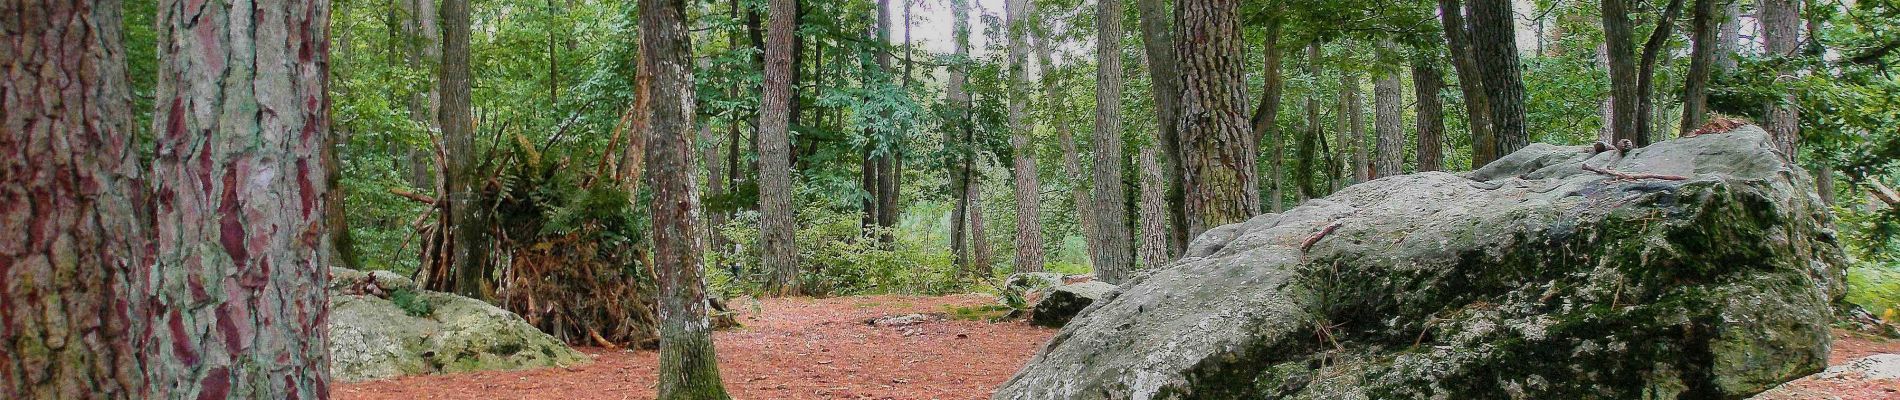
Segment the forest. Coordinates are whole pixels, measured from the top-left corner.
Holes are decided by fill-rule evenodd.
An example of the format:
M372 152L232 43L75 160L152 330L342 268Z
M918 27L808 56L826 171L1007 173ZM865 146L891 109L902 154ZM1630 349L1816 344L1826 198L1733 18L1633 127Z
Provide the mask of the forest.
M1188 399L1259 398L1892 398L1900 384L1900 157L1900 1L1863 0L0 0L0 366L0 399L801 398Z

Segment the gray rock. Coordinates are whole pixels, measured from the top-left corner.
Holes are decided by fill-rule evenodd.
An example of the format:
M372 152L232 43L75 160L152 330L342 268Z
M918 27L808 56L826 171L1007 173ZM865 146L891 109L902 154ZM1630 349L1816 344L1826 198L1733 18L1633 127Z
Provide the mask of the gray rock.
M1900 354L1878 354L1850 361L1845 364L1831 367L1816 376L1822 379L1856 378L1869 380L1892 379L1900 379Z
M1313 399L1740 398L1823 368L1829 344L1829 302L1842 294L1844 258L1830 218L1802 169L1780 160L1759 128L1745 127L1731 132L1667 141L1627 153L1590 154L1586 148L1534 145L1466 175L1433 172L1389 177L1363 183L1287 211L1212 229L1194 241L1181 261L1140 273L1078 316L993 396L997 399L1128 399L1249 398ZM1583 163L1616 171L1684 176L1683 180L1648 179L1620 180L1581 169Z
M590 358L567 347L551 336L541 332L516 315L481 301L446 293L416 290L413 281L384 271L365 272L333 268L329 318L331 366L333 378L348 382L437 373L524 369L587 363ZM375 277L375 282L391 294L388 298L347 292L356 288L368 277ZM408 311L393 298L410 303ZM417 309L428 311L421 315L411 315Z
M1030 314L1030 323L1046 327L1060 327L1068 323L1072 318L1116 289L1115 285L1097 281L1089 281L1080 283L1057 286L1050 290L1048 295L1035 305Z

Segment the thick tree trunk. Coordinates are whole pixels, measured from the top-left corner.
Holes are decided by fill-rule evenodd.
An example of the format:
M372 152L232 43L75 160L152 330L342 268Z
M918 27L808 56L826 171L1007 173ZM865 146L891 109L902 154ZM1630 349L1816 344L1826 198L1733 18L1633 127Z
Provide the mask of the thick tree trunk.
M1484 73L1476 62L1476 52L1471 44L1472 29L1464 17L1468 12L1460 0L1439 0L1441 20L1447 40L1449 57L1458 80L1468 121L1472 146L1472 169L1479 168L1501 156L1497 150L1497 139L1487 93L1484 88Z
M1185 174L1189 169L1185 163L1184 146L1178 126L1182 107L1182 94L1180 66L1181 59L1177 54L1172 16L1166 0L1137 0L1136 4L1144 48L1144 55L1152 87L1150 92L1155 103L1157 132L1159 149L1158 162L1163 169L1166 201L1166 229L1170 231L1167 248L1170 255L1185 250L1190 233Z
M1266 182L1269 186L1265 200L1267 211L1278 212L1282 211L1283 190L1285 186L1284 163L1284 135L1277 122L1282 98L1283 86L1283 78L1281 73L1282 49L1278 46L1281 33L1281 17L1276 14L1269 17L1264 46L1264 87L1262 91L1262 100L1251 119L1251 127L1257 141L1267 151L1269 167ZM1277 12L1279 3L1273 2L1273 10Z
M144 301L154 308L142 319L151 321L148 370L149 398L327 398L329 370L326 281L330 264L322 247L328 178L320 164L330 131L327 87L329 6L323 0L242 1L203 4L164 0L159 3L159 80L154 187L158 238L153 297Z
M0 0L0 19L6 26L0 38L0 125L0 221L7 221L0 237L0 322L0 399L137 399L153 397L144 381L143 333L156 328L149 312L152 234L149 195L140 163L121 30L120 2L116 0L74 1Z
M454 289L458 294L478 298L486 298L489 263L488 227L481 199L479 160L475 145L475 125L472 117L470 60L469 56L470 24L469 0L440 0L440 15L442 22L443 56L438 71L441 105L438 114L445 146L447 203L443 208L443 228L449 230L449 259L454 275Z
M1189 211L1188 234L1194 236L1218 226L1244 221L1259 213L1260 203L1258 186L1256 142L1245 114L1244 59L1242 50L1237 0L1177 1L1176 16L1182 35L1176 46L1181 62L1182 109L1179 124L1184 157L1186 204Z
M1099 279L1109 283L1118 283L1130 271L1133 262L1124 186L1122 176L1124 163L1121 106L1123 79L1121 48L1123 12L1123 3L1114 1L1102 1L1097 4L1097 65L1096 108L1094 126L1093 178L1092 197L1097 224L1098 248L1093 263Z
M1762 34L1764 38L1766 53L1771 57L1793 57L1798 55L1801 32L1800 0L1762 0L1760 4ZM1799 130L1798 111L1794 105L1795 98L1791 92L1767 106L1765 127L1779 152L1790 161L1798 158ZM1797 71L1790 63L1780 63L1777 80L1792 80Z
M1621 140L1637 141L1637 113L1638 97L1642 95L1637 86L1637 63L1633 40L1633 29L1629 14L1633 12L1630 0L1603 0L1600 15L1606 43L1607 66L1609 73L1611 111L1606 122L1609 127L1611 144Z
M695 98L689 38L684 21L685 3L675 0L639 0L640 50L643 70L648 73L649 113L645 159L651 166L652 201L647 205L652 220L653 268L660 291L658 314L660 339L657 398L664 400L729 399L718 373L702 273L703 240L696 219L701 210L694 168L694 115Z
M1492 134L1496 140L1495 157L1507 155L1528 145L1529 137L1525 124L1524 88L1520 73L1521 66L1515 41L1511 0L1473 0L1470 8L1471 44L1474 55L1474 63L1484 84L1486 102L1490 110Z
M1403 87L1401 70L1394 68L1384 72L1374 83L1374 89L1376 145L1374 163L1369 176L1373 179L1402 174L1404 143L1403 120Z
M1040 187L1034 142L1031 135L1034 128L1027 114L1030 86L1026 78L1028 46L1028 0L1009 0L1006 7L1006 23L1009 29L1008 108L1008 123L1011 129L1014 195L1016 202L1016 224L1014 269L1018 272L1034 272L1042 270L1044 256L1040 217Z
M1047 32L1033 36L1041 75L1040 79L1045 101L1047 123L1056 132L1058 144L1062 153L1062 167L1064 175L1071 178L1070 190L1076 213L1085 241L1085 247L1092 260L1098 248L1095 219L1087 176L1081 166L1079 149L1076 144L1069 124L1063 122L1068 104L1067 92L1060 89L1048 41L1051 35Z
M1367 140L1363 130L1363 115L1360 85L1357 74L1347 71L1341 71L1341 89L1339 113L1336 118L1337 130L1347 140L1342 140L1342 147L1351 151L1350 172L1353 182L1364 182L1371 178L1370 150L1366 144Z
M795 209L793 205L791 145L789 136L790 110L793 102L792 63L796 18L796 0L771 0L769 4L764 67L764 93L762 98L758 144L759 169L760 227L763 267L773 275L768 283L770 290L782 295L804 295L801 285L801 271L797 258Z
M1421 172L1444 170L1443 148L1445 131L1442 100L1439 96L1444 87L1442 75L1432 56L1422 56L1412 64L1412 70L1416 103L1415 125L1417 130L1416 169Z
M1315 180L1315 173L1318 169L1318 142L1323 133L1323 128L1320 123L1319 99L1318 95L1309 91L1304 101L1305 119L1304 128L1297 144L1294 174L1299 191L1299 198L1302 202L1320 195ZM1309 41L1304 62L1304 71L1311 79L1319 76L1318 64L1320 60L1320 43Z
M1716 61L1718 28L1716 18L1718 0L1693 0L1694 4L1690 25L1692 41L1691 59L1685 83L1682 115L1679 135L1686 135L1701 126L1705 120L1707 112L1708 87Z
M1158 144L1147 143L1142 145L1137 157L1141 175L1138 214L1141 236L1137 251L1137 256L1141 263L1140 268L1155 268L1165 264L1175 258L1168 248L1171 233L1167 221L1167 207L1165 195L1167 188L1165 172L1158 161Z

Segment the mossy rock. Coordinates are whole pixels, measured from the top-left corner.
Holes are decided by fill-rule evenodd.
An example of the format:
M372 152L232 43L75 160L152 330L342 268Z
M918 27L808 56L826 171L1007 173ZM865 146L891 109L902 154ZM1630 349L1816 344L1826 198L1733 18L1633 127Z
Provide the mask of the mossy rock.
M592 360L538 330L516 315L481 301L446 293L418 290L408 286L400 292L409 294L430 312L422 315L408 311L392 300L374 296L331 293L330 346L333 377L339 381L350 382L424 374L523 369L581 364ZM332 272L333 280L366 277L373 273L337 269ZM379 283L387 280L377 277Z
M1759 127L1744 127L1731 132L1668 141L1625 153L1536 144L1465 175L1433 172L1384 178L1356 185L1285 211L1210 230L1194 241L1181 261L1140 273L1073 319L1025 368L995 393L996 399L1465 399L1738 399L1823 368L1829 344L1829 306L1843 294L1844 255L1834 235L1833 222L1802 169L1780 159ZM1620 179L1583 169L1593 168L1682 179Z

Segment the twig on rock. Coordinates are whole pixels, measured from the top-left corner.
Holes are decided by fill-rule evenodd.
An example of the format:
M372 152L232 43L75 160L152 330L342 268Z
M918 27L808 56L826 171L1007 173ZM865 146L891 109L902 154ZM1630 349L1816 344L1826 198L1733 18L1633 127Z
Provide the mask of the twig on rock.
M1613 177L1617 180L1634 180L1649 179L1672 180L1685 180L1689 178L1676 175L1648 174L1636 174L1626 173L1599 167L1595 167L1586 163L1580 165L1583 170L1605 175Z
M1337 229L1344 221L1334 221L1323 228L1318 232L1307 239L1302 244L1301 249L1302 253L1309 251L1317 242Z

